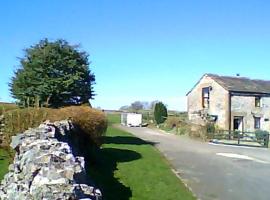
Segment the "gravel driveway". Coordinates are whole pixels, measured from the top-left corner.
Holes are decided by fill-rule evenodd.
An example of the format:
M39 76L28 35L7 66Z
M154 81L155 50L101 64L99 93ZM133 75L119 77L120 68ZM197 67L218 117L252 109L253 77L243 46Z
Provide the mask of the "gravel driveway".
M160 132L160 131L147 128L125 127L119 125L118 127L129 132L142 139L156 143L156 147L166 156L183 180L192 190L199 199L206 200L255 200L270 200L270 153L269 149L261 148L218 145L210 144L190 139L184 136L177 136Z

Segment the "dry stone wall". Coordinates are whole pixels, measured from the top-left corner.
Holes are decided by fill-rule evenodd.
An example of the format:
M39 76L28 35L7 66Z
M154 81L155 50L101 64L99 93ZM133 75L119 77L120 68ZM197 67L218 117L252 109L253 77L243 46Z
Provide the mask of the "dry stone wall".
M5 176L0 185L0 200L75 200L79 199L90 200L101 200L101 194L100 190L88 184L85 169L85 162L83 157L76 156L72 153L72 149L67 142L60 141L56 138L69 138L69 134L74 134L73 127L71 121L66 120L53 123L46 122L37 128L27 130L23 133L13 137L12 140L11 146L16 152L13 164L9 165L9 171Z
M3 130L5 125L4 124L4 115L0 115L0 142L1 144L1 139L3 135L3 131L5 130Z

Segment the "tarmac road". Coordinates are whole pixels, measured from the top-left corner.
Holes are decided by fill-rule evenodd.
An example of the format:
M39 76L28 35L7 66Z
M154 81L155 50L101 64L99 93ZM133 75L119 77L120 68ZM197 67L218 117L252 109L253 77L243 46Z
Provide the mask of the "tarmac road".
M148 128L132 127L126 127L119 125L118 127L129 132L142 139L156 143L156 147L161 151L170 162L177 173L181 178L191 189L198 199L207 200L270 200L270 153L269 149L263 148L216 145L202 142L183 136L177 136L164 133L158 130L153 130Z

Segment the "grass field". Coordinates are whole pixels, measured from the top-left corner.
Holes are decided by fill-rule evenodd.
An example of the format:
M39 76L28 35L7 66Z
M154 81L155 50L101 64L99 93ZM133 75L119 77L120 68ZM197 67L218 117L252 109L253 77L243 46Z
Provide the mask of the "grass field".
M10 103L8 103L0 102L0 115L5 112L11 110L13 110L18 108L17 105Z
M102 190L105 200L113 200L117 199L122 200L155 200L159 199L166 200L180 200L195 199L190 191L185 186L172 172L168 163L153 145L116 128L111 125L114 123L118 123L120 119L118 115L108 115L109 125L106 136L104 138L104 144L98 156L97 162L89 168L90 175Z

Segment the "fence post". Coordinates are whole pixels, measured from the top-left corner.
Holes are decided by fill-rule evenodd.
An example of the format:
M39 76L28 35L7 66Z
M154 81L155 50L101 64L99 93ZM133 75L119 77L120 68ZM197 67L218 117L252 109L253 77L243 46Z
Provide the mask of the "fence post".
M264 144L265 147L268 148L269 140L269 133L265 135Z
M237 132L238 134L238 146L240 143L240 132L241 131Z

